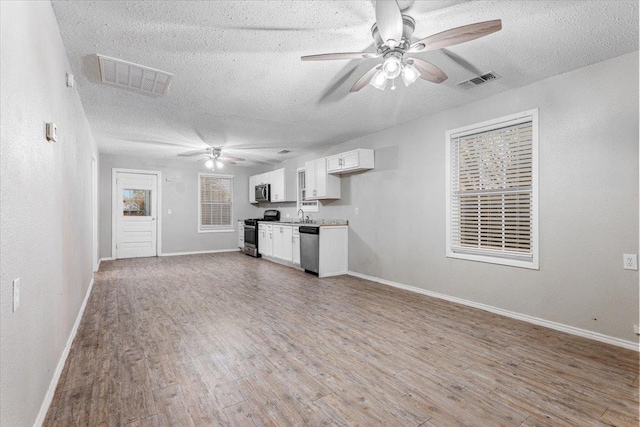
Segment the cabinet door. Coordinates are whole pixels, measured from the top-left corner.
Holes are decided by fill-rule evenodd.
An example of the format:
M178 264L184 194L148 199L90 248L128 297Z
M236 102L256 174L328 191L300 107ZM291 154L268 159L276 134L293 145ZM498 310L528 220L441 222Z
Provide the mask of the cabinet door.
M306 198L312 199L317 197L316 172L315 161L310 161L305 163Z
M356 149L355 151L347 152L342 154L342 169L345 170L358 168L360 164L359 159L359 153Z
M264 254L268 256L272 256L273 254L273 230L272 226L267 226L266 232L265 245L265 249Z
M292 262L293 250L293 246L289 243L293 241L292 240L292 226L282 226L280 235L282 236L282 247L281 258L289 262Z
M315 160L315 196L321 198L326 197L327 187L327 167L326 158Z
M267 235L266 228L260 228L258 234L258 252L263 255L266 255L267 243L267 238L266 240Z
M277 202L281 202L286 200L285 191L285 169L279 169L269 173L269 179L271 186L271 201Z
M339 172L342 168L342 156L340 155L335 155L337 156L332 156L327 158L327 172L331 173L332 172Z
M276 258L283 258L283 226L273 226L273 231L272 252L272 256Z
M292 240L292 262L297 265L300 265L300 240L298 231L297 227L293 229Z
M244 224L239 224L238 229L238 246L239 248L243 248L244 246Z
M256 177L258 176L250 176L249 179L249 203L257 203L255 199L255 193Z

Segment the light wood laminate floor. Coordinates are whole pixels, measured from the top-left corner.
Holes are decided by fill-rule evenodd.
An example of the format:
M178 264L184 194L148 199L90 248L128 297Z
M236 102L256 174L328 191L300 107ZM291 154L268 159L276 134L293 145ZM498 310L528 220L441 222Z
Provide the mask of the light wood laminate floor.
M321 279L277 264L236 253L103 261L44 425L49 426L213 426L217 425L278 426L296 425L325 426L444 426L453 425L503 426L616 425L638 426L638 353L595 342L489 313L347 276Z

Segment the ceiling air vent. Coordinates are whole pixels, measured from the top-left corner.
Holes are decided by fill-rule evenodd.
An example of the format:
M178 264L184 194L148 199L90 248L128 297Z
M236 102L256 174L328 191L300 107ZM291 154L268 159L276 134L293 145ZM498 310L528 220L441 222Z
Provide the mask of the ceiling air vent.
M500 79L499 75L493 72L490 72L483 75L475 77L457 84L459 85L457 86L467 89L474 87L492 80Z
M101 77L102 82L108 84L124 88L136 90L150 95L159 96L165 95L169 87L172 78L174 74L149 67L97 54L98 58Z
M278 154L282 154L280 155L290 153L290 151L285 149L286 150L282 150L278 152L276 153Z

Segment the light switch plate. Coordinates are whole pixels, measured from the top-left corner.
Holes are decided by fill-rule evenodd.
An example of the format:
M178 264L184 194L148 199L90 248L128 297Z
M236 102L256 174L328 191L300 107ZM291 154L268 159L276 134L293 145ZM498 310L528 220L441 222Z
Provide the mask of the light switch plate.
M50 122L45 124L45 129L46 139L49 141L57 142L57 127L54 123Z
M172 209L168 209L167 212L168 215L172 215Z
M16 278L13 282L13 312L17 312L20 302L20 278Z
M637 261L637 254L624 254L623 257L623 263L624 269L631 270L638 270Z

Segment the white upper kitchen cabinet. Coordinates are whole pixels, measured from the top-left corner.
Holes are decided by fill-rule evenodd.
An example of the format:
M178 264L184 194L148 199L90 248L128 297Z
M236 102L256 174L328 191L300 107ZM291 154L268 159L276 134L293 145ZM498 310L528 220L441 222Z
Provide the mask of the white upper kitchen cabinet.
M249 202L254 204L258 202L256 200L255 197L255 192L256 180L257 176L250 176L249 179Z
M269 172L268 172L253 176L255 180L255 185L269 184L270 174Z
M270 202L278 202L297 201L297 195L296 193L297 189L296 183L297 173L296 169L290 168L283 168L249 177L249 203L257 203L255 199L255 185L270 184Z
M291 169L282 168L269 172L269 182L271 185L271 202L275 202L296 201L296 176L297 172L296 169L290 168Z
M327 172L333 174L337 174L354 172L372 169L374 168L374 150L368 149L357 149L351 151L338 154L327 158Z
M328 174L327 169L327 158L322 158L311 161L305 163L306 187L307 199L340 199L340 177Z

